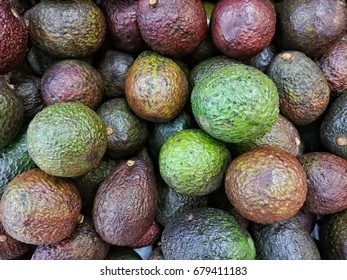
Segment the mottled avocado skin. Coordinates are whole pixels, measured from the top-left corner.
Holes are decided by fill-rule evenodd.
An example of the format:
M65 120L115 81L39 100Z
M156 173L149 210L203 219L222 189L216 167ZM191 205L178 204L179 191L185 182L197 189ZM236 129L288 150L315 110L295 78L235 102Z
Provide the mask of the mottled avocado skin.
M283 115L296 125L306 125L316 120L324 112L328 105L330 97L330 89L323 73L313 60L306 56L304 53L296 51L286 51L276 55L267 69L267 75L273 80L277 87L280 99L280 110Z
M136 158L127 161L123 160L119 162L112 173L103 181L98 190L95 199L93 209L93 220L95 228L98 234L108 243L119 246L125 246L138 241L147 231L151 226L154 220L156 211L157 191L153 167L148 161Z
M317 247L313 239L307 231L303 229L300 225L293 221L285 221L287 222L277 223L270 225L261 225L257 224L253 227L252 231L257 254L257 259L264 260L320 260L321 258Z
M63 240L59 242L53 244L45 245L40 245L36 248L32 257L33 260L104 260L109 251L110 245L103 241L97 233L96 233L90 218L85 218L83 222L77 226L74 232L70 236Z
M165 259L172 260L250 260L255 259L256 255L254 244L252 239L248 232L239 224L235 218L223 210L212 208L199 208L188 210L173 218L165 227L162 235L161 246Z

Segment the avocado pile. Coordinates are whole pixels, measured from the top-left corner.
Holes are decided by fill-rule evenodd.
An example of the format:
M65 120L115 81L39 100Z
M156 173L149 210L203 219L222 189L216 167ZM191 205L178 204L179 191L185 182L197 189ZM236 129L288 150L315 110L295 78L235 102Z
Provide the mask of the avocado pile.
M12 0L0 1L0 259L69 260L320 260L347 260L347 3L343 0L224 0L205 2L198 0Z

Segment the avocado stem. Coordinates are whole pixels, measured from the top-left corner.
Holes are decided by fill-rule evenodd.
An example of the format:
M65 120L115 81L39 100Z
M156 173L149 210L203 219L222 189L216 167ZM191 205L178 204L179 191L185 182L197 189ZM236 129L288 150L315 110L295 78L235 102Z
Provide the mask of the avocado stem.
M80 214L78 221L78 224L82 224L84 220L84 215Z
M0 243L2 243L6 241L7 240L7 236L5 235L0 235Z
M108 136L112 135L114 131L113 130L111 127L107 127L106 132L107 132L107 136Z
M13 84L8 84L8 86L12 89L14 89L15 88Z
M158 0L149 0L149 2L150 6L154 7L158 4Z
M17 18L19 18L19 16L17 12L17 11L12 8L11 7L11 12L13 15L14 16Z
M336 138L336 142L338 146L342 147L347 146L347 138L343 136L339 136Z
M291 60L292 56L290 53L283 53L281 56L281 58L285 61Z
M127 162L127 166L129 166L130 167L135 165L135 161L133 160L128 160Z
M300 139L296 137L295 138L295 142L298 147L301 143Z

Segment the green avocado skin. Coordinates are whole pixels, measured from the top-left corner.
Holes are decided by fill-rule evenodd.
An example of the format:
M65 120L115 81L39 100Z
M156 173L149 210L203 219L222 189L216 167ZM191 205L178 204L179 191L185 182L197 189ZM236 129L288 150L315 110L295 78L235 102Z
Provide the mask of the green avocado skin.
M328 110L327 115L325 116L320 129L320 137L322 141L324 147L328 149L331 152L347 160L347 145L338 145L337 141L339 138L343 139L347 139L347 94L342 94L333 102Z
M27 148L26 135L27 135L26 130L22 130L10 144L5 148L0 150L0 197L1 197L8 183L17 175L31 169L36 167L28 152Z
M277 119L279 114L279 98L276 87L272 80L259 70L250 66L239 64L231 64L220 68L216 71L204 76L196 82L191 95L192 110L195 118L201 128L213 137L228 143L236 143L257 138L262 136L271 130Z

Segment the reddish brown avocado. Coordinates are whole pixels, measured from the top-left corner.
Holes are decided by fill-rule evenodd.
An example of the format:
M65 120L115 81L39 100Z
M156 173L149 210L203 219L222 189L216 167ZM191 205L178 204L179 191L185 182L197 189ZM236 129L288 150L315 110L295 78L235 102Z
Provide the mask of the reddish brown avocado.
M25 57L27 49L28 39L28 32L27 27L24 21L16 11L9 4L4 2L0 2L0 24L1 28L0 35L0 74L4 74L11 71L23 61Z
M130 53L138 53L148 48L147 44L145 42L142 38L141 34L138 28L136 17L137 4L138 0L105 0L102 4L104 10L108 28L110 32L113 43L116 48Z
M246 218L257 223L266 224L270 224L284 221L294 216L300 209L303 205L306 198L307 190L306 175L303 168L297 159L292 155L280 149L267 147L257 149L243 154L232 161L227 170L225 180L225 188L228 199L238 212Z
M118 163L114 170L103 182L98 189L94 202L92 215L94 224L96 231L105 242L119 246L126 246L138 241L149 229L152 225L155 217L157 206L156 208L157 193L156 184L153 167L149 162L143 159L135 158L127 161L123 160Z
M7 185L0 202L0 219L6 232L15 239L22 242L32 244L49 244L58 242L70 235L74 230L77 224L80 223L83 217L80 213L81 207L81 199L77 189L68 179L58 177L54 177L45 173L39 169L32 169L17 176Z
M138 26L143 38L153 50L167 56L177 57L181 57L197 49L204 39L207 31L205 8L200 0L138 0L137 16Z
M270 0L221 0L216 5L213 11L211 21L211 29L213 41L216 46L223 54L235 59L245 58L259 53L270 44L275 33L276 21L276 15L274 7Z

